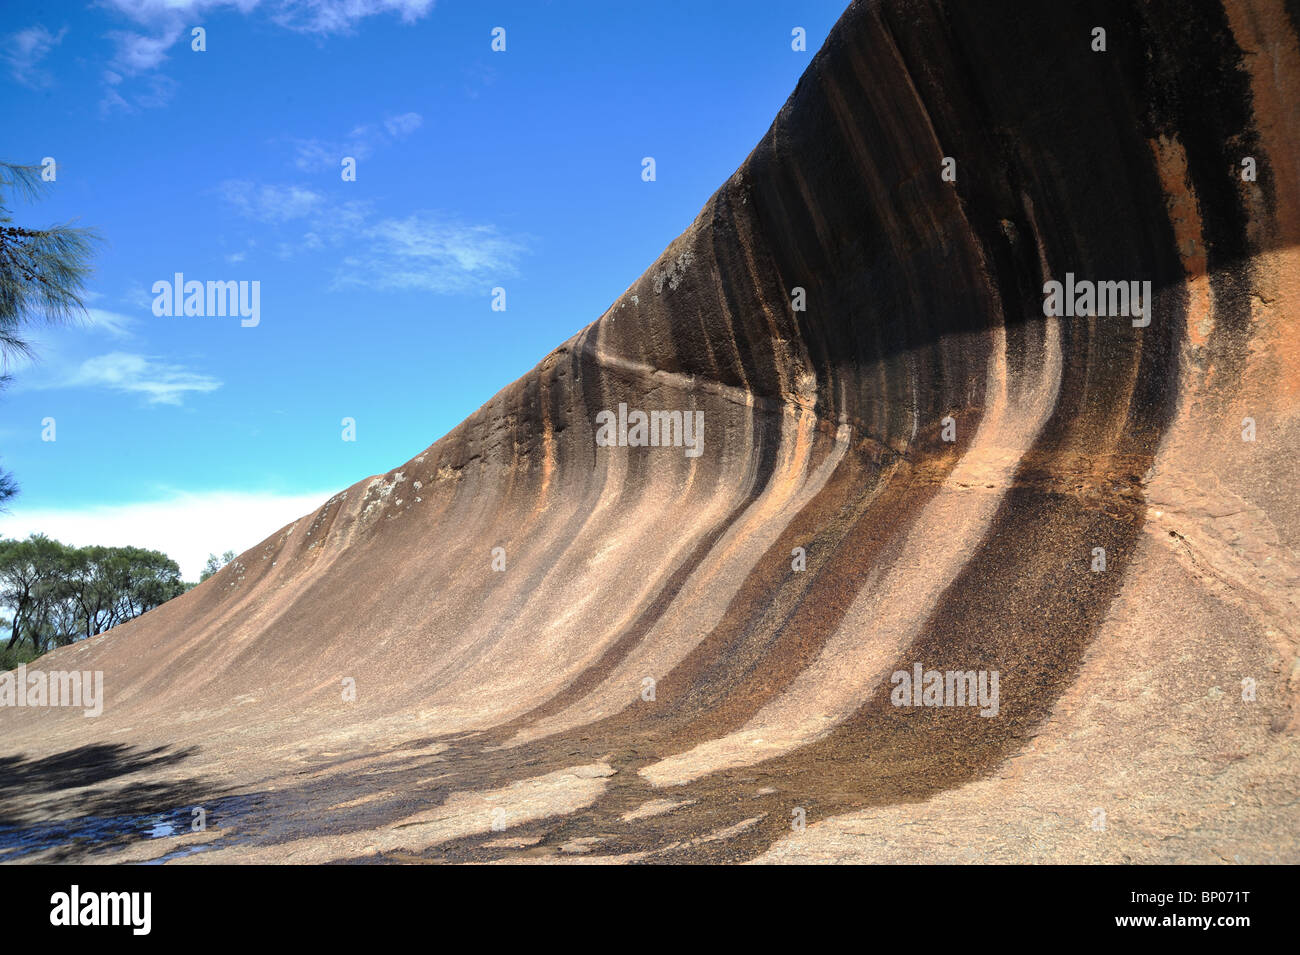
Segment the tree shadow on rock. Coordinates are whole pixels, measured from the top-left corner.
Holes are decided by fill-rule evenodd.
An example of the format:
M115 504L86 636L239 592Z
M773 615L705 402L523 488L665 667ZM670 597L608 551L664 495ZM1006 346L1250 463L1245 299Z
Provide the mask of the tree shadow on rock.
M189 829L192 807L204 806L206 811L220 803L227 790L216 788L201 777L159 780L158 775L194 755L196 748L156 747L148 750L125 744L99 744L80 747L45 757L9 756L0 758L0 861L17 861L40 852L43 862L74 862L142 840L181 833ZM130 781L125 778L146 771L155 778Z

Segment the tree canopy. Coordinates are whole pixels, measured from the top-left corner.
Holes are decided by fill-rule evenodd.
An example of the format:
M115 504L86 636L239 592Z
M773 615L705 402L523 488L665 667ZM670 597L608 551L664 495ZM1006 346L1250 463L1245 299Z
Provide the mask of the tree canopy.
M85 314L83 286L91 271L89 263L99 236L92 230L65 224L33 229L13 224L10 206L13 196L37 200L47 183L42 176L43 167L0 162L0 388L8 379L7 370L15 357L31 357L32 351L26 330L36 323L64 323ZM18 486L11 474L0 469L0 509L18 493Z
M181 581L179 564L160 552L134 547L72 547L36 533L26 540L0 540L0 603L11 612L7 655L24 646L32 657L96 634L140 615L187 590L190 586Z

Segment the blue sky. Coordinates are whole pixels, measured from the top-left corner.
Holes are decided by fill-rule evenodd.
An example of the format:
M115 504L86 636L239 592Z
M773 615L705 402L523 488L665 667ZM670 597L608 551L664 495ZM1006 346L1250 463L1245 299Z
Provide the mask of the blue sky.
M14 381L0 396L0 466L15 473L23 493L0 518L0 537L43 530L70 543L139 544L170 552L192 580L208 551L243 550L363 476L388 470L418 453L604 310L688 224L764 133L845 4L845 0L622 3L454 0L108 0L84 5L5 1L0 18L0 159L35 163L52 156L58 175L41 203L11 202L18 224L38 226L75 219L105 236L90 289L91 322L82 328L36 330L38 364L10 363ZM155 317L151 287L178 272L188 279L260 282L260 324L243 328L238 317ZM357 159L356 182L340 177L343 156ZM806 29L808 52L791 50L793 28ZM491 310L491 289L506 288L506 312ZM356 442L341 441L343 417L356 420ZM656 160L656 182L641 180L645 155ZM490 49L495 26L505 28L505 52ZM195 26L205 29L206 51L190 49ZM55 441L42 441L44 418L55 418Z

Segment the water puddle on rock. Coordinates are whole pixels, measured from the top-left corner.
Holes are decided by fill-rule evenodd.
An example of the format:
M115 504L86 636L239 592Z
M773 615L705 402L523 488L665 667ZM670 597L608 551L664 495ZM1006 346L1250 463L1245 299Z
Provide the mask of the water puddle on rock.
M185 836L191 833L196 818L193 806L184 806L160 813L89 816L25 826L0 826L0 862L14 862L39 853L53 853L46 861L58 862L94 861L94 855L129 847L134 843ZM211 842L184 845L144 864L159 864L212 848L224 829L250 814L258 799L250 796L231 796L204 804L204 832L213 837Z

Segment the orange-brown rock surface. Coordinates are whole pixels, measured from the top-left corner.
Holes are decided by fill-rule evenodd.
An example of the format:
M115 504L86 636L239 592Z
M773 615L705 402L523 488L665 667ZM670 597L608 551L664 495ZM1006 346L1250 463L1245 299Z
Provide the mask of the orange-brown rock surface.
M685 861L1300 861L1297 773L1300 379L1300 7L1278 0L1023 3L884 0L851 5L763 139L682 236L602 315L417 458L341 492L186 595L98 638L54 652L34 667L104 671L104 714L50 708L0 710L0 859ZM923 669L997 672L997 715L966 706L895 706L893 673ZM1118 315L1044 316L1044 283L1077 279L1152 283L1148 322ZM598 416L620 408L703 413L701 448L600 446ZM189 832L192 807L205 808L207 831Z

